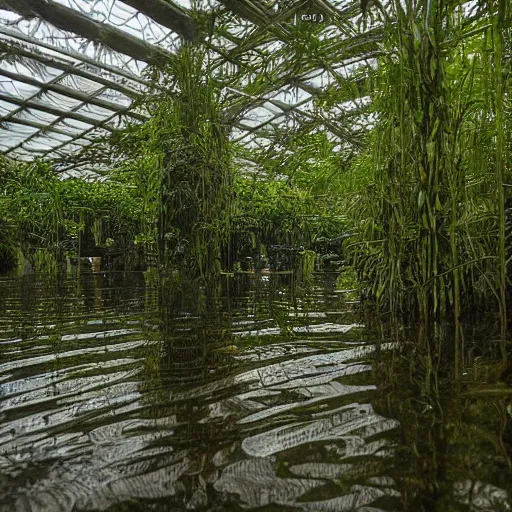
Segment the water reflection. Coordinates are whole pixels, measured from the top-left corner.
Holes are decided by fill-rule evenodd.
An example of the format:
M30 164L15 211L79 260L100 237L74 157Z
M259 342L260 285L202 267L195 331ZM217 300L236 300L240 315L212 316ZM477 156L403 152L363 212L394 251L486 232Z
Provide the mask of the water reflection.
M448 381L439 383L437 389L431 392L432 384L431 364L427 358L405 348L400 352L385 354L375 366L376 376L383 384L379 398L373 402L380 414L396 418L401 424L399 440L390 474L395 474L404 510L433 511L502 511L511 510L511 462L510 458L512 442L511 423L506 411L507 400L472 393L471 389L480 388L482 383L466 380L460 390Z
M442 403L429 401L407 379L407 367L390 373L391 343L379 343L379 360L386 363L387 373L373 363L377 345L362 330L340 294L333 293L334 281L323 275L307 287L299 287L289 275L225 277L209 290L171 276L163 280L139 273L84 274L77 280L39 281L35 276L1 280L0 294L0 511L153 510L283 510L326 511L509 510L508 420L501 405L468 397Z

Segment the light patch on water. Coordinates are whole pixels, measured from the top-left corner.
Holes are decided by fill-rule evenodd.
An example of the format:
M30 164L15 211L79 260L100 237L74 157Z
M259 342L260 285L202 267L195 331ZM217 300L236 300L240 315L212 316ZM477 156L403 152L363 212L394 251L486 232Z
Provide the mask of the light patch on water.
M279 427L269 431L243 439L242 448L247 455L254 457L265 457L309 443L338 439L351 434L364 438L399 427L398 421L390 420L376 414L370 404L352 404L340 411L318 420L299 422Z
M355 328L363 327L359 324L351 324L347 325L331 323L326 323L324 324L316 324L305 326L298 326L291 328L292 332L297 334L302 333L310 333L320 334L324 333L333 334L344 334ZM234 336L254 336L258 337L272 335L279 335L283 331L278 327L273 327L271 328L247 331L241 331L233 333Z

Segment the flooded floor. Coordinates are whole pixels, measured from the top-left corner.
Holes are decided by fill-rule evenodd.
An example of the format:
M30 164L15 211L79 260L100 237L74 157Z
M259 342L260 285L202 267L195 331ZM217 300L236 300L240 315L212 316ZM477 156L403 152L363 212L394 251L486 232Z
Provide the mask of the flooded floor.
M510 458L511 425L506 400L447 395L444 401L435 401L417 391L403 365L391 366L393 344L366 331L358 322L351 301L335 290L335 275L317 275L312 286L298 286L289 275L225 277L213 294L174 281L158 286L141 273L107 273L47 281L29 277L0 279L0 511L236 511L240 510L325 512L430 511L511 511L512 476Z

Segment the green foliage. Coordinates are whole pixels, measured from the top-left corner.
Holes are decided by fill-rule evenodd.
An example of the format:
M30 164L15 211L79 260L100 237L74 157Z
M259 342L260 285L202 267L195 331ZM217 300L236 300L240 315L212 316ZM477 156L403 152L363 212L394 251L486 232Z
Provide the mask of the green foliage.
M57 263L62 262L66 254L78 254L78 240L81 233L94 232L96 245L108 247L113 251L124 252L132 246L140 229L141 201L124 185L113 181L97 182L89 182L79 179L71 179L61 180L48 164L37 161L30 164L15 164L4 161L0 169L2 186L0 197L0 252L8 257L11 267L15 262L18 251L37 267L55 270Z
M68 179L60 182L60 190L64 212L65 238L77 239L80 233L87 229L93 233L95 245L109 249L114 252L122 252L132 249L141 231L141 220L142 202L134 190L124 184L112 180L87 182L81 179Z
M152 94L144 99L142 107L152 116L146 124L128 129L114 143L114 148L129 157L123 166L131 172L143 198L144 240L150 250L156 250L161 264L165 266L179 264L192 274L205 278L219 271L220 246L227 236L230 215L231 159L228 132L223 120L219 88L209 76L205 52L184 45L166 70L154 72L152 77L155 88Z
M10 206L11 204L10 198L6 189L0 190L0 271L5 271L15 265L16 259L16 242L15 233L13 227L14 221ZM13 163L8 161L6 158L0 157L0 183L6 183L10 180L13 173Z
M13 255L19 248L28 258L33 259L37 249L46 249L48 254L56 258L59 250L59 242L62 236L63 212L58 180L49 165L36 161L31 164L17 164L5 162L2 171L2 200L0 204L0 215L3 221L4 229L4 239L10 247L9 252ZM37 261L42 262L42 255L38 252Z
M346 225L340 200L340 191L345 174L341 171L343 156L333 150L334 144L328 141L326 134L322 132L314 133L300 132L288 136L279 149L264 152L254 151L248 157L261 167L260 174L253 179L247 178L242 171L235 178L236 209L237 220L252 219L255 226L276 244L285 242L295 246L303 245L308 246L317 238L335 238L344 233Z
M346 241L352 263L365 287L381 310L420 319L429 325L448 319L456 326L455 357L460 343L460 320L464 312L473 312L476 305L490 305L489 297L496 298L503 327L506 323L504 242L504 187L509 172L505 164L512 141L510 137L510 113L502 99L512 93L510 80L500 71L503 64L503 35L494 27L501 12L496 4L490 2L489 24L477 23L470 37L461 9L444 2L418 2L414 8L397 0L393 4L397 26L387 26L384 55L379 58L372 98L376 127L368 137L368 149L354 162L353 171L344 191L344 202L356 239Z
M292 187L284 181L273 181L251 180L240 177L237 181L236 187L237 201L237 215L257 219L261 219L273 225L279 225L283 231L290 230L296 225L301 223L302 217L313 214L315 210L315 204L314 197L304 191Z
M299 252L299 262L297 271L297 274L299 281L307 285L311 285L312 283L313 273L315 269L316 253L311 250L307 250Z
M360 290L360 284L358 278L357 273L352 267L348 266L343 268L337 279L336 284L336 290Z

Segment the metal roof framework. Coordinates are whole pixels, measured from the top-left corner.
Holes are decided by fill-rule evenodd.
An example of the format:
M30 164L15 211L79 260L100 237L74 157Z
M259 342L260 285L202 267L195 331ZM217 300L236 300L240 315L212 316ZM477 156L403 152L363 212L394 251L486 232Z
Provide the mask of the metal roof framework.
M147 65L162 63L171 58L183 39L207 45L215 59L219 77L242 72L244 77L233 87L226 86L233 99L234 139L256 147L264 146L279 128L296 127L305 121L327 130L345 144L360 148L366 109L364 84L373 59L382 52L383 28L377 23L363 26L359 0L299 0L278 2L262 0L196 0L195 10L171 0L0 0L0 152L12 158L29 161L37 157L59 161L125 124L128 119L143 122L146 114L133 108L133 101L146 92L148 84L141 76ZM300 62L300 51L307 52L291 32L291 20L305 4L311 9L324 13L330 20L315 33L316 45ZM342 105L335 120L313 106L315 98L329 87L343 88L346 84L346 109ZM259 86L254 86L260 73L267 79Z

